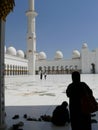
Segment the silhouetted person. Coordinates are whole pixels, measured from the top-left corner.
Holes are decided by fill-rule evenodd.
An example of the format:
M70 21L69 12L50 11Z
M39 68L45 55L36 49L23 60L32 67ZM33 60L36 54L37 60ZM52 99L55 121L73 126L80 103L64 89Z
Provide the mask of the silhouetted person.
M40 78L42 81L43 76L43 72L41 70L40 74Z
M41 71L40 78L42 80L43 75Z
M64 126L66 123L67 121L69 124L69 114L68 107L67 109L68 104L65 100L63 103L55 108L53 112L52 119L53 120L51 120L54 125L59 126Z
M48 73L44 72L44 78L46 81L47 74Z
M72 83L68 85L66 92L66 93L69 98L69 106L70 114L71 124L72 130L91 130L91 114L84 114L81 109L81 97L86 93L92 94L92 90L89 87L85 82L81 82L80 79L80 73L76 71L72 73Z

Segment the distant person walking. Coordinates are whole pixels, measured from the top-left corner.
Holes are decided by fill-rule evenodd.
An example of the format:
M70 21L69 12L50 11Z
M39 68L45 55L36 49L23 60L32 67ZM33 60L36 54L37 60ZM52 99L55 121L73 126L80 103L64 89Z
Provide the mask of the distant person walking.
M44 72L44 78L46 81L47 74L48 73Z
M76 71L72 73L72 83L69 84L66 90L66 93L69 99L69 106L70 114L71 124L72 130L91 130L91 114L86 114L82 112L81 107L81 100L82 96L86 93L85 92L89 94L92 94L92 90L89 87L85 82L81 82L80 79L80 73Z
M43 77L43 72L41 70L40 72L40 77L41 81Z

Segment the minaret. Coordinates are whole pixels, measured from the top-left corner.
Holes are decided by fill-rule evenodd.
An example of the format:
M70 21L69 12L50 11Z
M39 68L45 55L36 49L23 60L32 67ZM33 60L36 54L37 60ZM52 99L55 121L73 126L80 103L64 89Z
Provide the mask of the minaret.
M29 9L26 13L26 15L28 19L27 24L28 24L27 27L28 25L27 30L27 53L28 65L29 75L35 75L35 67L36 53L36 40L35 25L35 18L37 15L37 14L34 9L34 0L29 0Z

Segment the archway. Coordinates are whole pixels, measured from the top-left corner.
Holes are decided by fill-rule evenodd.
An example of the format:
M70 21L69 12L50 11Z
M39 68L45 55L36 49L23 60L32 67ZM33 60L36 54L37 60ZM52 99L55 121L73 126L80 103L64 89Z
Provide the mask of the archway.
M15 7L15 3L14 0L1 0L0 3L0 130L4 130L6 126L5 121L5 100L4 85L4 69L5 71L4 64L4 53L5 37L5 27L6 17L10 12L11 10L12 12L14 5Z
M93 62L91 65L91 71L94 75L95 73L95 64Z

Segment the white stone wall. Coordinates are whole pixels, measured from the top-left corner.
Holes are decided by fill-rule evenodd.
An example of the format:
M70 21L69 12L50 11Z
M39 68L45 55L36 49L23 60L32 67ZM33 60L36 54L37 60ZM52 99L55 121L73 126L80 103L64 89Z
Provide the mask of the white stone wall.
M95 64L96 73L98 74L98 47L96 50L95 61L96 61Z
M35 62L35 71L39 71L39 67L42 67L43 71L45 67L47 70L49 66L52 71L53 66L55 71L58 67L58 70L61 70L61 67L63 67L65 71L66 66L70 71L71 69L76 70L74 69L78 68L76 69L81 71L81 73L88 74L92 73L92 64L94 64L95 68L95 73L97 73L98 75L98 48L92 51L89 51L88 47L82 47L80 55L80 57L76 58L78 57L74 57L70 59L58 58L60 59L47 60L47 58L41 59L39 61L38 57L37 60ZM14 66L26 67L28 71L29 68L28 65L29 60L22 58L18 57L17 55L13 56L14 55L5 54L5 61L4 61L6 65L13 65L11 66L15 65ZM32 67L32 65L30 69L34 69Z
M26 59L21 58L14 56L10 56L12 55L5 54L5 64L11 65L15 65L27 67L28 69L28 60Z
M60 69L61 65L62 66L65 68L67 65L70 70L71 65L74 70L76 65L78 69L81 70L81 68L80 59L70 59L66 60L62 59L59 60L42 60L36 61L36 70L39 70L40 65L43 69L45 65L47 68L48 66L52 67L53 65L55 69L58 65Z
M91 73L90 60L90 53L88 49L89 48L82 48L81 53L81 67L82 73L85 73L83 74L87 73L87 74Z

